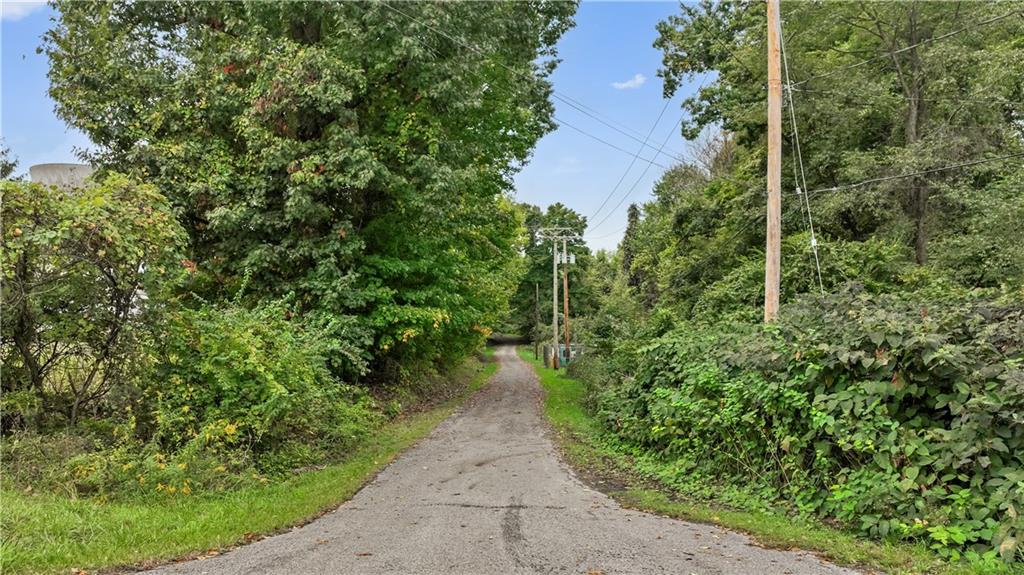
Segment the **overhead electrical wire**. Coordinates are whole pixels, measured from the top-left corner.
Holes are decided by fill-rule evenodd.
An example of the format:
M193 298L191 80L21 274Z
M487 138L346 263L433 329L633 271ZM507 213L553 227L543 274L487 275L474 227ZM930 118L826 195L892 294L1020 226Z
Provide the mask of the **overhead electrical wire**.
M664 169L669 169L664 165L653 161L653 160L644 158L636 154L607 141L563 120L562 120L556 116L554 119L560 125L564 125L612 148L634 157L636 159L641 159L651 164L656 165Z
M583 238L586 239L596 240L597 239L602 239L616 235L625 231L628 229L628 225L613 232L608 233L597 236L589 235L584 235Z
M640 155L635 155L615 185L605 197L600 206L587 218L588 222L594 219L608 203L633 167ZM671 102L671 99L667 99L658 116L645 137L644 143L649 140L653 133L655 131Z
M1010 159L1018 157L1024 157L1024 152L1018 152L997 157L987 158L966 162L933 168L916 172L900 174L869 179L854 183L829 187L819 188L806 193L810 196L815 196L822 193L830 193L859 188L871 184L900 179L908 178L977 165Z
M928 38L886 54L876 56L851 64L840 67L819 75L813 76L793 84L794 86L799 86L818 79L829 77L844 71L860 67L870 63L906 52L922 45L942 40L972 29L978 27L993 23L1015 15L1020 15L1024 14L1024 10L1017 9L1004 14L973 23L947 33L932 38Z
M795 156L794 171L794 177L797 193L806 208L806 215L810 236L810 242L820 293L824 296L824 292L817 238L814 227L811 207L808 195L800 192L807 189L806 176L803 161L798 127L795 115L795 108L793 94L788 65L788 59L785 47L785 40L782 31L782 24L780 20L778 33L782 58L784 66L791 125L793 134ZM797 174L797 166L799 166L799 174Z
M611 217L615 212L633 192L642 180L654 162L648 162L641 174L626 193L622 195L618 203L597 223L588 227L588 229L595 230ZM682 122L682 115L675 124L662 143L663 147L677 130Z
M646 141L649 135L643 140L615 126L616 122L609 120L607 121L601 118L595 113L591 113L586 110L590 107L576 104L572 99L554 92L554 97L580 112L619 133L641 144L641 146L655 150L654 146L650 145ZM682 154L666 149L664 150L657 150L656 155L663 155L679 162L686 162ZM629 131L636 131L631 129Z
M381 5L411 21L415 22L448 39L480 55L487 57L490 56L485 51L463 39L454 36L386 2L382 2ZM600 119L596 111L575 99L552 88L552 92L556 98L607 126L628 137L642 143L639 139L612 125L612 122ZM601 143L635 157L637 155L626 150L580 128L556 117L556 123L567 126ZM531 74L513 68L497 60L492 60L492 62L518 76L533 78ZM662 149L658 149L656 155L664 155L679 161L684 161L680 158L669 154ZM655 165L667 169L663 164L651 162Z
M909 101L942 102L950 101L978 103L996 105L1008 105L1017 106L1024 105L1024 102L1016 101L1005 98L978 98L971 95L964 97L955 95L945 99L934 97L923 97L913 98L900 93L886 92L878 96L893 97ZM828 95L845 97L848 101L855 101L865 106L873 106L877 103L871 101L864 101L862 95L843 91L835 90L808 88L794 88L793 91L799 93Z
M596 229L606 221L622 204L633 192L653 163L648 162L641 175L606 216L599 223L588 225L588 229ZM631 162L624 172L614 187L606 197L599 208L588 220L596 216L613 195L632 168L635 162ZM672 99L667 99L658 117L647 136L648 140L656 128ZM668 134L662 144L662 148L666 145L668 141L680 126L683 119L681 115L674 127ZM704 78L701 82L696 91L697 94L702 90L708 78ZM658 166L666 169L664 166Z

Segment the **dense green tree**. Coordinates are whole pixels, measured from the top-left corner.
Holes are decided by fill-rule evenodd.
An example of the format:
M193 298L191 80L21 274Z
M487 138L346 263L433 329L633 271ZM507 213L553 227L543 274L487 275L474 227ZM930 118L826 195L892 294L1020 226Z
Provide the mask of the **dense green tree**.
M850 2L794 3L783 5L784 40L808 182L811 189L827 188L858 180L925 171L1022 148L1021 100L1024 95L1024 48L1021 44L1021 1L998 3L935 2ZM673 94L687 76L714 71L717 79L683 103L690 119L684 123L684 134L694 137L706 126L717 125L736 135L741 145L764 150L765 14L762 2L709 2L681 6L681 13L660 24L657 46L663 50L666 94ZM954 191L965 186L983 187L990 170L954 170L898 179L814 198L824 232L847 239L861 240L880 232L912 245L918 264L929 260L928 240L962 217L965 207ZM787 182L787 202L796 203L796 181ZM793 158L791 129L785 156Z
M61 117L88 134L98 148L91 160L103 167L130 171L154 182L171 200L190 236L189 250L198 270L192 288L209 298L233 297L243 287L248 300L291 298L301 313L338 319L338 338L371 338L376 358L455 358L502 316L515 278L520 219L508 197L512 174L527 158L536 140L553 127L547 75L555 66L554 43L570 25L575 4L558 2L494 3L489 4L348 2L242 3L172 2L121 3L60 1L58 23L47 35L46 50L51 59L51 91Z

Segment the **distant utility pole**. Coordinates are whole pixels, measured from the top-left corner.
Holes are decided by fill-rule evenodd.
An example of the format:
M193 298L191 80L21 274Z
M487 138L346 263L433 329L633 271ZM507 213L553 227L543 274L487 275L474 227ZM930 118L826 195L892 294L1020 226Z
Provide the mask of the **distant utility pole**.
M779 0L767 0L768 82L767 171L767 212L764 319L767 324L777 319L779 310L781 229L781 142L782 96L780 50L780 19Z
M553 307L552 311L553 333L553 359L552 366L555 370L559 368L558 332L558 287L557 272L558 260L557 239L552 237L553 274Z
M568 269L568 264L571 263L569 253L567 249L567 240L564 235L562 239L563 245L563 255L566 265L563 270L563 290L564 304L563 308L564 312L564 334L567 358L571 360L570 335L569 302Z
M540 236L546 239L551 239L552 243L553 275L553 290L552 299L553 307L552 311L553 345L553 368L559 369L559 358L560 352L559 348L558 309L558 265L559 261L558 244L558 240L562 240L565 246L567 239L576 237L569 228L557 227L539 229L538 231Z
M537 339L540 334L539 289L539 283L535 281L535 322L533 331L534 347L535 359L539 359L539 340Z

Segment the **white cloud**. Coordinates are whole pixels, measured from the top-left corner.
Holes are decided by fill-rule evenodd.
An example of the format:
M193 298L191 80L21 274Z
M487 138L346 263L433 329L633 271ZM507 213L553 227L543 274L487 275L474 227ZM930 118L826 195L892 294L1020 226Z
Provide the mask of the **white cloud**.
M616 89L621 90L638 88L644 84L646 80L645 76L639 73L636 73L633 78L623 82L614 82L610 85Z
M46 5L45 1L20 1L0 0L0 19L13 22L20 20L32 13L45 7Z

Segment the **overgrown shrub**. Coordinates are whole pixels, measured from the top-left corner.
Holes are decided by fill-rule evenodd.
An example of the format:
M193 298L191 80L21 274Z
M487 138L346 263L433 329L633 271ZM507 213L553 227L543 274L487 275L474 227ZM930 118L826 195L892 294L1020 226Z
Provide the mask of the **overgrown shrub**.
M342 458L383 420L380 407L360 388L339 382L328 368L328 358L343 352L345 341L326 336L331 325L311 327L296 320L282 303L254 308L203 305L195 309L179 308L166 314L159 345L149 351L152 366L133 396L124 400L122 413L81 423L66 435L23 432L4 438L3 459L12 472L8 476L18 488L107 497L142 496L157 497L184 496L203 491L219 491L261 482L294 470Z
M901 273L909 266L910 251L892 242L873 239L861 242L837 240L820 241L817 264L810 243L810 236L807 232L787 236L783 241L783 257L787 261L780 283L782 300L791 301L798 294L819 292L820 286L829 293L852 280L859 281L868 292L876 293L899 290L902 286L903 280ZM764 255L760 252L753 256L742 258L741 263L708 287L697 300L693 310L693 316L753 320L760 318L760 304L764 296ZM822 286L817 281L817 265L821 268Z
M781 322L765 328L752 323L682 328L641 350L635 379L606 391L601 400L601 413L606 423L629 443L674 461L679 477L738 488L764 501L784 502L802 512L831 517L880 537L920 537L951 557L965 553L1012 558L1019 554L1024 524L1024 378L1024 306L993 306L985 302L929 303L849 291L835 296L807 298L783 308Z
M114 173L75 189L64 189L32 183L6 181L0 184L2 192L2 326L0 348L4 370L2 391L15 397L4 403L3 429L31 427L37 430L56 424L75 424L83 410L96 409L110 391L130 380L143 358L138 349L152 308L144 294L153 295L178 266L176 259L183 233L165 198L152 187Z
M256 462L271 452L295 443L311 446L310 457L297 463L309 463L332 452L342 453L372 428L378 419L373 401L360 389L336 380L327 368L327 356L336 353L339 340L326 337L322 331L288 319L288 310L282 305L269 305L251 309L236 306L210 307L176 312L168 325L168 333L159 354L160 362L145 392L153 406L153 441L169 452L218 452L243 450L252 454Z

